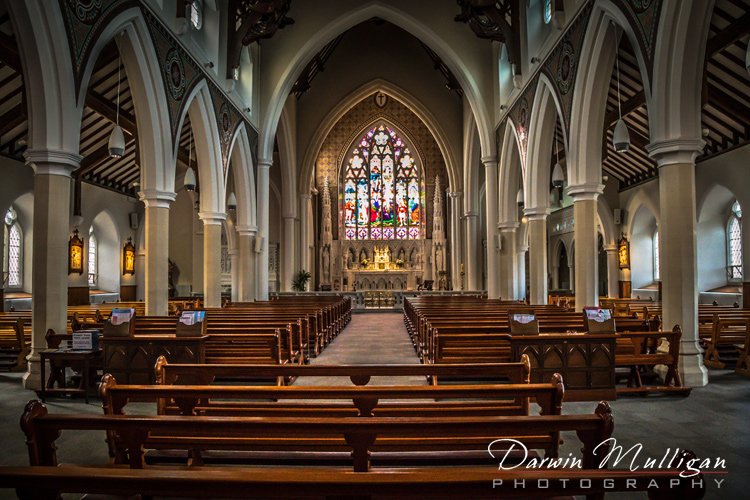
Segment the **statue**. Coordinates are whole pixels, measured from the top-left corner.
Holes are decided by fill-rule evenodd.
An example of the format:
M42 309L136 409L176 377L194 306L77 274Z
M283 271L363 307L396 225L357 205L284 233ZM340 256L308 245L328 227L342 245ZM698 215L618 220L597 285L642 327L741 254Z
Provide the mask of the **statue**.
M323 284L328 284L330 281L330 246L326 244L323 248L322 255L323 279Z

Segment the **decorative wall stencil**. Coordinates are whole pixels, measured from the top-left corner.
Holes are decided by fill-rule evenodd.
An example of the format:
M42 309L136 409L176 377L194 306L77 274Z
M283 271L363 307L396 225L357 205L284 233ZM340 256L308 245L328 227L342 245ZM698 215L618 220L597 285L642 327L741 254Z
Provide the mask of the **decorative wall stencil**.
M138 1L132 0L58 0L68 38L74 72L76 95L80 94L81 81L91 52L92 47L104 28L110 22L113 17L129 8L139 6Z
M221 147L223 174L225 178L229 163L229 156L233 136L242 119L241 115L231 104L225 95L220 91L216 85L210 82L209 87L212 100L217 121L217 125Z
M157 55L167 96L173 145L177 139L178 133L179 119L186 104L186 98L192 90L204 77L203 72L193 60L174 38L165 26L147 9L142 9L147 23Z
M646 63L646 69L649 81L651 81L653 73L653 64L658 26L662 8L663 0L613 0L620 10L623 12L635 34L638 44L638 48L641 52L643 59Z
M522 165L525 169L528 144L528 138L530 121L535 92L539 78L536 75L527 86L520 97L515 103L509 114L515 126L517 135L520 145L520 152Z
M377 120L381 119L391 124L413 144L424 166L422 174L425 181L424 198L432 201L434 194L434 187L432 183L436 175L440 175L443 186L447 185L447 172L444 159L435 139L420 118L398 100L389 96L382 108L377 106L374 92L354 106L339 119L322 143L316 159L316 168L315 179L317 188L322 191L324 180L328 176L331 195L339 192L340 167L353 141L357 140L365 127ZM343 235L339 235L339 210L332 210L333 239L343 239ZM432 212L427 210L425 221L427 227L432 227ZM334 207L338 206L339 200L334 200Z
M561 105L563 126L566 132L565 137L569 136L570 117L572 108L573 94L583 42L589 22L593 3L588 3L570 25L561 39L542 65L542 71L548 76L553 85L553 91Z

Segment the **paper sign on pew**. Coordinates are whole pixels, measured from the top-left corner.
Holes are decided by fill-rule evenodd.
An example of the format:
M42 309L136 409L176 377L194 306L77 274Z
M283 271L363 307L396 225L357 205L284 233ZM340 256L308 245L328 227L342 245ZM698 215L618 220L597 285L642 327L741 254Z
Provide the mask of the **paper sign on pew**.
M179 322L187 326L191 326L195 324L203 322L205 318L205 311L183 311L180 317Z
M100 349L99 344L99 330L80 330L72 333L72 350L91 351L96 351Z
M132 318L134 316L135 310L131 308L124 309L122 308L113 308L110 318L110 323L115 326L129 322Z

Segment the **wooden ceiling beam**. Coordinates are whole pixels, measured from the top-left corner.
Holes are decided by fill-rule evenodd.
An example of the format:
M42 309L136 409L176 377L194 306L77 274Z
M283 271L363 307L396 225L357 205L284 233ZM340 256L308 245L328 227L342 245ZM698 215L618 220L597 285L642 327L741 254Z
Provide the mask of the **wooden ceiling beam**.
M15 39L11 36L4 33L0 32L0 54L2 54L1 59L11 68L18 73L22 73L22 68L18 48Z
M642 90L629 99L621 104L622 114L623 118L627 116L638 109L646 103L645 96L645 92ZM617 107L612 111L607 113L605 120L605 128L609 128L615 124L619 118L619 113Z
M6 134L20 125L26 120L26 102L21 102L0 117L0 136L5 135Z
M90 89L85 100L86 105L114 124L117 120L117 108L110 101L100 94ZM120 109L119 114L119 122L124 131L133 137L137 137L137 126L135 117L128 112Z
M79 168L74 173L74 175L79 177L94 169L104 161L110 157L108 145L105 145L98 148L92 153L84 157Z
M741 17L735 20L725 29L721 31L707 42L706 60L711 58L750 32L750 11Z

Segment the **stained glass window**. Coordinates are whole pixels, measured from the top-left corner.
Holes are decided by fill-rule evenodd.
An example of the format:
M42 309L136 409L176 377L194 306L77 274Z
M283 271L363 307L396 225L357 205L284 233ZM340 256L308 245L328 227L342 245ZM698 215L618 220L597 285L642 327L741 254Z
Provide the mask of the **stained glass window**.
M739 203L735 201L732 207L732 213L729 220L727 228L728 252L729 267L728 272L730 279L742 279L742 230L741 225L742 215L742 211Z
M368 240L421 239L422 203L422 187L416 160L402 139L389 127L381 125L373 128L364 135L352 151L344 171L343 188L344 218L344 234L346 239Z
M195 30L199 30L202 28L203 16L203 4L202 0L192 0L189 6L190 8L190 20Z
M21 233L18 223L11 225L8 231L8 286L21 286Z
M91 286L95 286L97 282L97 240L94 233L93 228L89 230L88 253L88 284Z
M552 18L552 0L544 0L544 20L545 24L549 24L551 22Z
M653 259L654 279L656 280L660 279L660 271L659 248L659 235L658 230L655 230L653 238Z

